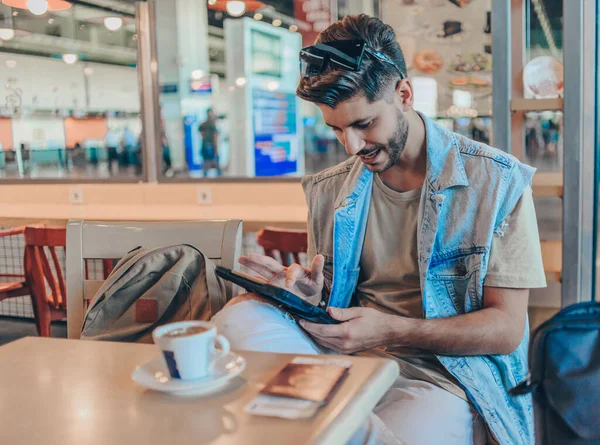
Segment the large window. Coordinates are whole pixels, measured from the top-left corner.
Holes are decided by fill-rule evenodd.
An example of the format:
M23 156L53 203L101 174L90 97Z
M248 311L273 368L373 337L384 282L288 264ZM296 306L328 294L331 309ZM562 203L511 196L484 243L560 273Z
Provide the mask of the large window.
M452 130L478 141L489 143L491 138L492 76L493 57L491 27L491 0L453 2L446 0L429 0L424 2L408 1L397 2L392 0L383 2L383 19L393 27L405 57L409 76L412 80L415 93L415 109Z
M70 179L79 181L113 179L118 180L134 180L141 176L141 154L139 140L141 127L136 65L137 57L137 40L133 5L125 2L116 5L118 9L102 7L102 2L86 2L86 6L76 4L63 11L50 11L37 15L26 9L13 8L0 3L0 180L41 180Z
M525 67L523 71L523 91L525 99L561 99L564 94L563 42L562 22L563 18L563 0L526 0L525 5L526 26L525 45ZM562 171L563 153L563 115L559 100L555 101L557 109L529 111L525 115L525 160L542 171Z
M298 81L298 53L302 47L313 43L318 33L330 24L330 2L303 2L269 1L267 7L256 11L224 11L218 2L210 2L184 14L177 12L189 3L157 0L155 10L161 138L160 155L162 180L184 180L202 178L298 178L307 173L313 173L335 164L346 158L344 150L314 104L304 103L294 96ZM344 11L373 13L373 10L351 10L345 5ZM368 6L369 2L361 2L361 8Z

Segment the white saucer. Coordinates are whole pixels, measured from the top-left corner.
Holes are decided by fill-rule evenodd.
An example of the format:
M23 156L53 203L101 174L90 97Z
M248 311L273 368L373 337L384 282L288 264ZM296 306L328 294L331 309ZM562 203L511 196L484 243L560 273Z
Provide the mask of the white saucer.
M213 393L222 388L228 381L241 373L246 368L246 360L237 354L230 352L223 357L216 360L213 368L213 372L210 376L197 380L185 380L175 379L171 377L164 363L163 358L159 356L140 366L136 367L132 374L132 379L141 386L157 391L164 392L176 395L205 395Z

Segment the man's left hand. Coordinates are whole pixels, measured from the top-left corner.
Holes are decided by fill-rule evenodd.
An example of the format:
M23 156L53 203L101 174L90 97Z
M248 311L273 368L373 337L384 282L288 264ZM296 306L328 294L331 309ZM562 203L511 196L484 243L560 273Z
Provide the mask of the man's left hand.
M347 354L369 349L384 345L389 345L393 337L393 320L398 317L370 308L355 307L347 309L329 307L328 312L333 318L343 322L339 324L318 324L309 322L305 320L300 320L300 324L319 344L342 353Z

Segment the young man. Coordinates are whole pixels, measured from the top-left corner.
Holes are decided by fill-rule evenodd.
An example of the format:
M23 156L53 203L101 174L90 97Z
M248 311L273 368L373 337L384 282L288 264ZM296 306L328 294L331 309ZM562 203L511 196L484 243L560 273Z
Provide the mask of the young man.
M201 137L201 152L203 160L202 169L205 176L210 169L216 169L219 176L221 174L220 171L218 156L218 143L219 133L216 125L217 117L213 109L209 108L207 112L207 119L199 126L199 130Z
M266 257L253 254L239 261L279 286L283 285L314 303L327 306L340 325L321 325L300 321L303 332L254 294L234 298L213 320L236 347L310 353L322 351L321 347L348 354L359 352L394 358L400 365L400 377L375 409L364 439L370 443L443 444L476 444L531 445L534 440L531 398L510 396L507 391L527 374L527 307L529 288L546 286L530 184L534 170L503 152L454 134L413 110L414 92L406 73L404 58L391 28L374 18L363 15L346 17L320 34L316 45L301 50L301 78L297 93L301 98L316 103L351 158L341 164L303 180L309 211L308 227L310 270L296 264L286 268Z

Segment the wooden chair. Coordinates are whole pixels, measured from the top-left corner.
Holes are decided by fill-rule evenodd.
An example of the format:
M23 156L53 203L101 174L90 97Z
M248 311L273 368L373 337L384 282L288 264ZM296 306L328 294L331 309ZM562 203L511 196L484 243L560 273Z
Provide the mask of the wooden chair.
M186 243L194 246L200 250L217 264L232 269L238 269L237 259L241 253L242 225L241 220L222 220L187 222L96 222L80 221L69 221L67 228L67 285L68 317L67 322L68 338L76 339L80 338L86 303L91 300L104 281L89 279L86 273L86 259L102 259L106 275L107 260L117 259L136 247L152 248L169 245ZM233 295L233 285L228 282L225 286L228 301Z
M51 337L51 321L66 319L66 289L64 276L57 252L57 248L65 250L66 246L66 229L56 228L26 227L24 232L25 240L24 266L26 283L30 293L38 334L42 337ZM51 267L50 258L53 263Z
M287 267L293 262L300 263L299 253L306 253L308 242L306 231L294 230L289 230L274 228L266 228L257 233L257 243L264 249L265 255L275 259L275 251L279 252L280 260L283 265Z
M26 282L24 274L13 274L5 273L0 275L0 297L0 301L10 298L24 296L28 296L30 292ZM25 227L20 227L0 231L0 238L16 237L23 234L25 230ZM7 253L12 255L12 252Z

